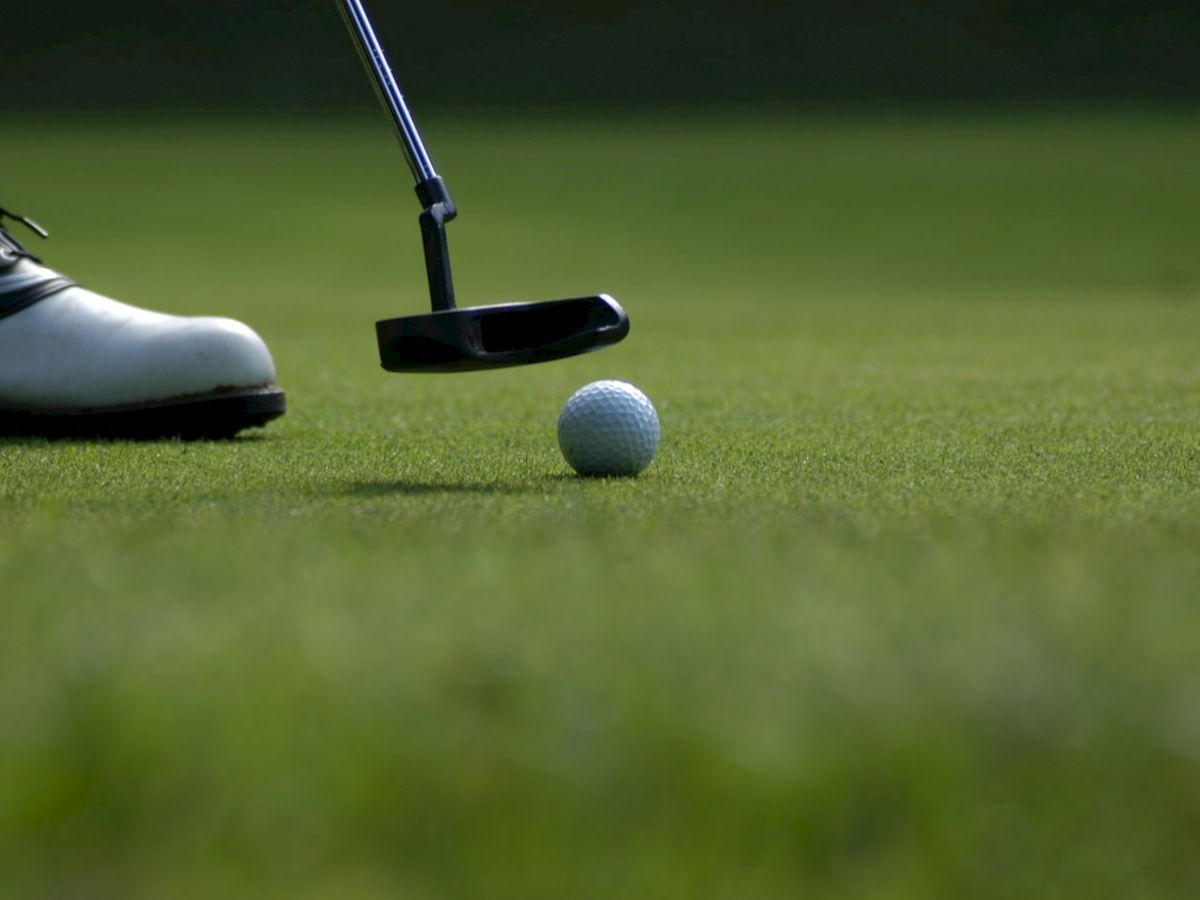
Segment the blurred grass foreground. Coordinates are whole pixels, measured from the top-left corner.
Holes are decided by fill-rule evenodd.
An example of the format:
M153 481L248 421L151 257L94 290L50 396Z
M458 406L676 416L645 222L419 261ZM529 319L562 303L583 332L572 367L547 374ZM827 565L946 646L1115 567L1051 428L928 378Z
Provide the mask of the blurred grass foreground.
M486 376L394 377L378 371L371 323L427 304L408 176L381 120L6 122L4 201L51 227L46 261L100 292L172 312L237 315L259 329L274 350L292 411L258 437L212 444L3 442L0 458L0 897L1194 897L1200 881L1200 614L1200 254L1200 126L1190 113L1041 113L439 119L425 127L433 152L463 212L450 234L464 304L611 290L632 314L631 338L603 354ZM574 479L554 446L554 416L572 389L602 376L634 380L657 402L665 434L658 460L634 482Z

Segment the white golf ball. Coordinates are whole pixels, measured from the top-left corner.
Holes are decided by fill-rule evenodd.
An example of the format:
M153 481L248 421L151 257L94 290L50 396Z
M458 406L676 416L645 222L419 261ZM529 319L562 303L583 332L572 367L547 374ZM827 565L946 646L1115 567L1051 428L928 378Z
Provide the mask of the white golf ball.
M625 382L613 380L604 380L588 384L578 390L568 399L559 416L557 430L559 446L567 462L581 475L633 476L639 473L650 463L659 444L660 425L657 413L651 401L637 388Z

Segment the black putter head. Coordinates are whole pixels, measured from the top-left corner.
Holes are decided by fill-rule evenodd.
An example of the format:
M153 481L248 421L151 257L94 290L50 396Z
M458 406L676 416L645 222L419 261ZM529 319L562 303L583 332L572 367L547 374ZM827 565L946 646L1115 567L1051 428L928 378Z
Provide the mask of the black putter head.
M615 299L605 293L593 296L541 302L521 302L479 307L446 309L425 314L378 321L376 327L382 367L390 372L461 372L550 361L606 347L623 339L629 331L629 318Z
M456 209L440 177L435 176L418 184L416 190L424 208L419 218L432 308L430 313L378 321L376 328L382 366L386 371L443 373L489 369L550 361L602 348L624 339L630 328L626 313L614 298L606 294L540 302L522 302L457 309L444 224L456 216Z

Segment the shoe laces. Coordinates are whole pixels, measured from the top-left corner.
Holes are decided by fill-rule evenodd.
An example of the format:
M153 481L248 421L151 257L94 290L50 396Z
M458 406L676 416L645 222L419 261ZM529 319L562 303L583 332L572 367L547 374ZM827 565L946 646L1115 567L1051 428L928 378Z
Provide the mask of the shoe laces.
M49 237L49 233L32 219L0 207L0 265L6 266L16 262L19 258L27 258L37 263L41 264L41 259L26 249L8 230L3 223L5 218L19 222L41 238L45 239Z

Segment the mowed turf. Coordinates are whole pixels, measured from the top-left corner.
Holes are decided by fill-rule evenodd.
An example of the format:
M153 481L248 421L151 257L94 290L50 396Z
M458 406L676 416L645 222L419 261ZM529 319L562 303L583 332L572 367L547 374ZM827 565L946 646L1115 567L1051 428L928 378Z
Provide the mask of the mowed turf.
M634 323L627 342L594 356L495 374L396 376L378 369L372 322L427 305L408 173L383 123L4 122L4 202L48 226L47 261L97 290L170 312L231 314L256 326L272 346L292 411L259 435L226 443L0 443L0 896L163 897L1189 897L1200 879L1200 251L1200 126L1190 113L1039 113L530 119L432 118L425 135L462 211L450 237L463 304L613 292ZM578 480L555 447L555 415L574 388L604 376L635 381L658 404L664 436L658 458L638 480Z

